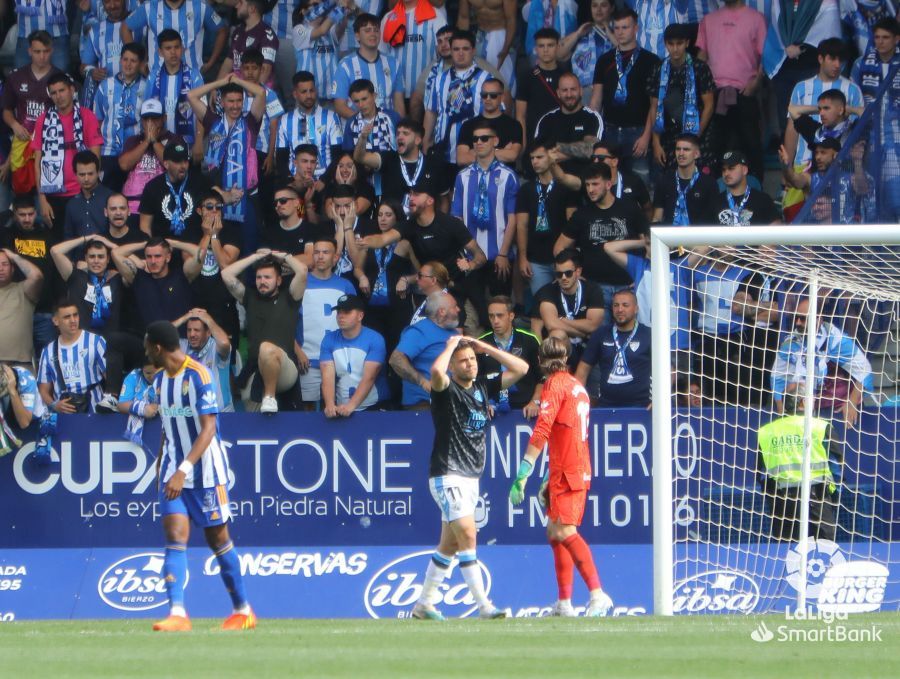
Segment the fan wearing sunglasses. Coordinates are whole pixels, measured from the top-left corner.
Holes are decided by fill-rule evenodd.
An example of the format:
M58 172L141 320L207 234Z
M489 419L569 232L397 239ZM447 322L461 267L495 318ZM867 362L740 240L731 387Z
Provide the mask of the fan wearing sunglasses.
M522 126L518 121L503 112L501 105L505 87L500 80L492 78L484 82L481 93L482 113L474 118L463 123L457 144L457 164L461 167L469 165L475 161L474 143L472 137L477 126L488 123L496 130L498 137L496 156L502 162L514 167L522 151Z

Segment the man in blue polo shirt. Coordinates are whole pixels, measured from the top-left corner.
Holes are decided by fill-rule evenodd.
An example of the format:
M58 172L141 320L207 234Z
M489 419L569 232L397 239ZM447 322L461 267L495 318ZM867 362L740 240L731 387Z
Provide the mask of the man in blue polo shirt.
M425 318L404 330L397 347L391 355L389 362L390 366L403 381L401 403L404 409L426 409L430 407L430 368L445 347L447 339L457 332L459 321L459 308L455 298L450 294L442 291L433 293L427 298L425 308Z
M650 405L651 367L651 329L637 322L638 303L635 293L629 289L623 289L612 294L613 324L602 327L593 333L578 365L575 376L585 385L592 368L596 364L600 371L599 394L592 394L598 401L599 407L638 407L645 408Z

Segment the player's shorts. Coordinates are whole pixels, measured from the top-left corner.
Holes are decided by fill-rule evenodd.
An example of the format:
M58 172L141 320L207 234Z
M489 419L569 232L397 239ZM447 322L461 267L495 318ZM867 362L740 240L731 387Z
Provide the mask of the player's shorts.
M188 516L193 524L201 528L222 525L232 518L227 491L225 485L220 485L213 488L183 488L179 496L173 500L165 498L164 484L159 493L159 499L162 516L173 514L182 514Z
M587 489L575 490L567 489L560 492L550 491L549 496L548 518L556 523L567 525L580 526L586 505Z
M468 516L474 516L476 507L479 497L479 479L454 475L446 475L429 478L429 485L432 496L440 509L443 522L450 522Z

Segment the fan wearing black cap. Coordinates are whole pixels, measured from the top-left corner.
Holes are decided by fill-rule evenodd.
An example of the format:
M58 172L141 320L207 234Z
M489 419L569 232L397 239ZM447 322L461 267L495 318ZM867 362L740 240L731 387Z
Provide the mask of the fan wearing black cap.
M825 181L825 177L841 149L841 142L835 138L826 138L812 144L813 160L812 166L802 172L797 172L783 144L778 151L783 168L783 178L788 185L801 190L808 194L817 192L819 185ZM813 208L814 220L848 224L854 221L855 215L854 200L854 180L848 172L839 171L834 177L828 187L821 192ZM853 165L861 167L861 162Z
M189 146L182 138L174 137L166 144L163 154L164 172L147 183L140 201L140 229L150 236L175 238L197 244L201 239L200 222L201 218L197 210L201 200L212 188L206 178L197 170L191 170Z
M362 325L366 305L364 299L356 295L344 295L339 298L335 307L338 328L326 333L322 341L319 358L321 374L321 385L325 416L329 418L350 416L354 411L364 410L389 397L388 387L384 372L386 349L384 338L377 332Z
M750 187L747 181L749 171L747 158L742 151L734 150L725 153L721 159L722 177L726 190L718 196L713 206L714 219L720 224L729 226L766 225L780 223L780 215L772 199L768 194Z
M410 218L403 224L380 234L367 236L356 242L363 247L380 248L403 239L409 242L415 256L419 262L439 261L447 267L452 281L458 283L467 273L486 265L486 257L462 220L437 210L436 203L438 196L437 190L432 182L419 182L410 189L409 196Z
M714 113L715 83L710 69L706 63L693 60L688 51L691 36L688 25L682 24L669 24L663 34L668 57L655 67L648 81L648 93L651 99L651 114L653 118L653 157L658 166L669 168L674 167L674 142L677 135L685 132L697 135L701 140L701 166L710 166L714 161L709 126Z

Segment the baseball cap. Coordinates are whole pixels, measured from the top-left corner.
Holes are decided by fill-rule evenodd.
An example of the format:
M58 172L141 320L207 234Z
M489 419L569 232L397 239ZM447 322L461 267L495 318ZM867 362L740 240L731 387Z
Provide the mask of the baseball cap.
M162 104L159 99L152 98L144 101L139 112L141 117L154 117L164 115Z
M425 193L434 198L438 198L438 193L432 181L425 179L416 182L409 190L410 193Z
M181 138L176 137L169 141L165 146L163 159L166 161L181 162L190 160L189 148L186 142Z
M365 303L358 295L343 295L338 300L335 309L339 311L365 310Z
M722 167L731 167L739 164L748 165L745 154L739 150L731 150L724 153L722 157Z
M814 143L809 146L814 149L817 148L829 149L839 153L841 149L841 142L836 138L826 138Z

